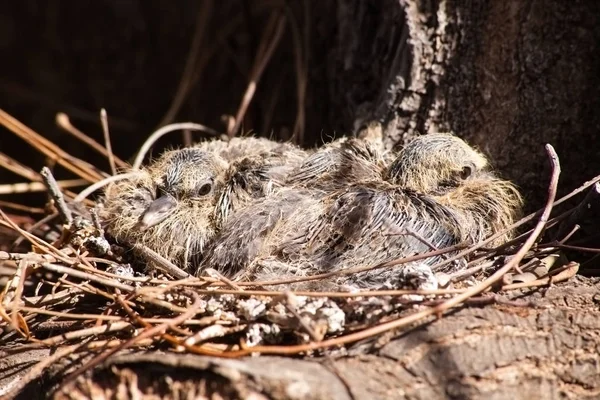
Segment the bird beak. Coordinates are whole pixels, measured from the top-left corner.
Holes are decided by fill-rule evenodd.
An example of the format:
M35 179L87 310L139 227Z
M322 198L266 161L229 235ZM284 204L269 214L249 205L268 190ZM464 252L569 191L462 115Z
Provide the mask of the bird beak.
M163 195L152 202L147 208L141 217L137 225L139 229L144 230L156 225L165 220L172 212L177 204L175 198L169 195Z

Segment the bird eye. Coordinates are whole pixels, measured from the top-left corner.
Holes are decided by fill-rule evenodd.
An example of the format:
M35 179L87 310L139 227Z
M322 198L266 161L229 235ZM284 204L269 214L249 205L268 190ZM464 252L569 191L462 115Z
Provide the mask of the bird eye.
M465 180L471 176L473 172L473 168L470 166L465 166L461 171L459 177L460 175L460 179Z
M210 183L205 183L198 189L197 194L201 196L202 196L206 195L210 193L212 189L212 184Z

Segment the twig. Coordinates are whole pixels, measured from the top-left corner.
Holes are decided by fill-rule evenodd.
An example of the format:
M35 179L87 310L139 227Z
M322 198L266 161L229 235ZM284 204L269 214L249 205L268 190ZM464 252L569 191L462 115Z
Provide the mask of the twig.
M376 265L364 266L339 270L321 274L281 279L279 280L252 282L235 282L240 286L248 285L255 286L269 286L286 284L302 282L325 279L338 276L345 276L355 274L362 272L392 267L441 255L462 249L467 247L464 243L433 251L406 257Z
M73 298L77 294L82 292L77 289L66 289L59 292L53 294L39 295L41 296L23 297L22 300L22 304L25 305L34 306L39 308L45 306L56 304L60 304L66 300ZM17 304L13 300L12 304L5 305L5 310L10 310Z
M11 312L11 322L15 330L20 331L19 326L19 321L21 320L21 316L19 313L19 305L20 305L22 296L29 263L25 261L20 261L16 272L11 283L15 285L14 295L11 301L13 305ZM26 331L27 335L29 333Z
M550 285L550 284L564 281L569 279L576 275L580 265L575 262L571 262L563 267L558 271L553 271L547 277L543 277L539 279L529 282L523 282L505 285L500 289L503 291L526 288Z
M104 278L68 267L60 265L49 263L44 263L40 265L45 269L60 274L66 274L70 276L75 277L80 279L92 281L106 286L120 289L129 292L133 292L135 287L117 282L119 281Z
M130 172L128 173L120 174L111 176L103 179L91 185L79 193L73 200L75 203L83 201L85 199L94 192L99 189L113 182L128 179L134 178L141 174L138 172Z
M493 266L496 262L496 260L492 260L487 262L482 262L475 266L464 270L457 271L451 274L448 274L449 282L458 282L463 280L477 273Z
M234 282L227 278L223 275L214 269L212 268L207 268L204 272L210 276L217 279L235 290L239 291L243 291L243 289Z
M106 110L103 107L100 112L100 118L103 131L104 138L106 151L108 160L112 176L116 175L117 171L115 161L115 157L113 153L112 148L108 124L108 119Z
M143 144L138 153L132 165L132 169L135 170L139 169L148 151L157 140L168 133L179 130L184 130L203 131L215 136L219 135L216 131L203 125L195 123L188 122L186 123L177 123L165 126L152 133Z
M97 336L103 334L117 332L129 329L134 328L133 323L126 321L116 321L114 322L109 322L103 325L89 328L86 328L74 331L62 333L58 335L42 340L36 344L40 347L49 346L54 346L70 340L80 339L92 336Z
M260 47L257 53L253 68L250 77L249 82L235 117L235 123L232 128L226 133L230 139L236 134L240 127L247 110L256 90L256 88L264 70L281 38L285 24L285 18L277 15L273 15L267 24L263 34ZM269 34L273 35L268 45L265 45ZM277 24L272 32L272 25Z
M16 203L0 200L0 208L11 209L17 211L21 211L25 212L29 214L45 214L46 211L44 209L36 207L30 207ZM44 189L45 191L45 186Z
M93 225L98 231L103 233L104 232L98 215L97 208L93 207L95 208L90 209L91 220L92 220Z
M0 261L18 261L25 260L33 262L57 262L57 258L50 255L45 254L29 253L11 253L3 251L0 251Z
M100 154L108 159L109 154L106 148L72 125L69 118L65 113L59 112L56 116L56 122L58 126L82 142L87 145ZM116 156L114 156L114 160L117 165L121 168L127 168L129 164Z
M212 14L213 4L213 0L200 2L199 9L194 34L182 75L173 99L166 114L162 117L158 127L171 123L179 111L194 84L194 74L199 74L204 62L199 58L206 28L209 24L210 18Z
M64 385L73 381L76 377L98 365L112 355L134 344L138 341L143 339L150 338L158 334L162 334L168 329L176 326L182 323L187 319L192 318L197 312L201 304L201 300L194 292L190 293L195 297L194 303L190 306L188 310L177 317L170 320L164 323L145 330L138 335L130 339L118 346L106 352L100 354L72 373L65 378L62 383Z
M555 240L563 236L572 229L573 226L582 221L583 217L588 211L591 208L595 205L597 208L600 198L600 183L595 183L588 191L588 192L582 201L574 208L570 214L559 226L558 231L555 236Z
M580 225L576 224L577 225L574 225L570 232L561 239L557 243L564 244L581 228ZM557 237L561 237L559 236L557 235Z
M72 224L72 215L70 210L67 206L62 193L53 175L49 168L43 167L41 171L41 174L44 179L44 182L47 188L64 223L68 225Z
M17 232L23 236L29 241L36 246L42 251L48 254L52 255L56 258L70 265L75 264L77 261L72 260L69 256L62 251L49 244L43 240L22 229L16 224L0 209L0 225L4 226L9 227Z
M470 254L473 251L479 249L501 237L507 233L514 230L539 217L543 213L544 209L530 214L499 232L465 250L460 252L444 261L437 264L432 267L432 270L436 270L451 263L452 262ZM561 198L557 200L553 203L553 208L567 201L585 190L600 181L600 175L598 175L582 184L582 185ZM557 217L553 218L553 221L566 218L573 210L569 210ZM494 250L505 248L509 244L507 243L500 246ZM527 234L531 234L532 230L531 230L521 235L522 238ZM516 239L509 242L511 244L518 243ZM548 221L549 225L552 221Z
M600 248L593 248L577 246L569 245L558 243L550 243L546 244L541 244L537 247L542 248L560 248L564 249L577 251L591 253L600 253Z
M122 321L123 317L119 316L105 315L98 314L74 313L54 311L31 307L21 307L20 310L27 313L54 316L65 318L76 319L91 320L114 321Z
M5 154L0 152L0 165L10 171L27 179L31 181L42 181L41 176L37 172L26 166L9 156Z
M294 57L296 77L297 97L297 104L296 117L292 135L290 140L301 145L304 137L305 117L305 101L307 84L308 52L308 29L310 29L310 20L308 14L308 1L303 1L304 13L305 13L303 23L304 30L303 35L301 34L296 16L288 2L286 2L284 7L288 21L289 19L292 35L292 39L294 43ZM303 47L303 42L302 35L306 44Z
M406 295L443 295L464 293L467 289L450 289L420 290L396 289L394 290L382 290L351 292L332 292L310 291L289 291L295 295L300 296L320 298L326 297L337 298L378 297L403 296ZM281 291L251 290L247 290L241 291L229 289L195 289L196 293L206 295L233 294L239 296L264 296L275 297L280 296L285 292ZM188 286L196 286L192 284Z
M56 212L47 215L35 223L25 231L28 233L30 233L44 225L49 223L54 219L60 215ZM26 237L22 235L21 235L13 242L11 246L11 250L15 248L20 245L20 244ZM0 254L0 259L2 259L2 257ZM54 258L51 260L55 260Z
M0 123L45 155L67 169L90 182L94 182L103 178L103 174L90 164L77 159L64 151L59 147L20 122L1 109L0 110Z
M137 244L133 247L140 252L145 256L155 262L158 269L179 279L189 278L191 275L184 271L168 260L147 246L141 244Z
M47 186L41 182L33 181L35 182L28 182L8 184L0 185L0 194L10 194L25 193L42 192L47 190ZM62 180L57 182L58 188L69 188L82 186L86 185L89 181L82 179L72 179L70 180Z

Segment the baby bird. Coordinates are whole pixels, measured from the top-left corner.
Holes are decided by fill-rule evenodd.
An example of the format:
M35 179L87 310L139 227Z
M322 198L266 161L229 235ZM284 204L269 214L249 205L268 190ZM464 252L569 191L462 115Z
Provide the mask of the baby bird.
M246 265L256 258L264 242L271 242L265 237L276 235L282 229L294 229L294 223L283 224L282 222L295 217L301 218L299 225L306 224L310 218L318 218L319 201L334 192L361 181L382 180L387 172L383 158L376 147L370 142L360 139L342 138L324 146L304 159L302 163L290 172L283 188L279 188L273 198L258 200L252 204L252 208L235 217L206 253L207 260L203 264L218 268L230 275L240 267Z
M301 162L306 155L304 151L290 144L282 144L263 139L249 138L234 138L228 142L218 140L201 143L194 147L165 152L159 159L142 169L136 177L110 184L105 191L101 216L106 226L107 232L119 242L131 245L142 244L184 269L197 262L209 241L214 237L231 212L242 208L252 200L267 195L276 187L282 184L290 170Z
M305 158L303 162L288 175L286 182L288 186L303 187L328 191L344 188L350 184L362 181L382 179L386 172L386 160L377 147L368 141L355 138L342 138L326 145L322 148Z
M474 243L504 228L513 221L521 205L521 198L512 184L496 177L490 170L486 158L457 137L446 134L431 134L417 138L408 144L380 178L375 174L367 179L322 195L309 188L285 188L270 197L261 199L229 220L208 251L203 266L215 268L237 279L268 280L316 274L361 266L373 265L459 243ZM340 285L367 289L404 286L409 265L400 267L368 271L309 286L313 288L326 289ZM441 260L437 257L419 263L428 267Z

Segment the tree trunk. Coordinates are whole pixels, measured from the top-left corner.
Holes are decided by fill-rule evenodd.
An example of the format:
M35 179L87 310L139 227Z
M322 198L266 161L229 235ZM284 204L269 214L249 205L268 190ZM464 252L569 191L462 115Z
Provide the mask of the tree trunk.
M563 174L559 190L564 193L598 173L600 162L596 140L600 122L600 50L600 2L554 0L490 1L477 0L365 1L340 0L333 2L288 2L300 28L310 21L305 144L312 144L333 133L357 134L375 120L382 124L385 147L397 147L416 134L450 130L486 151L503 174L521 185L530 209L538 208L545 196L548 177L544 143L552 143L560 156ZM120 356L54 393L57 398L78 398L132 387L134 391L185 395L191 391L213 398L334 399L554 399L597 398L600 388L600 339L599 280L576 278L572 282L516 296L536 303L531 308L500 305L478 308L464 307L438 319L398 332L373 354L359 355L362 343L343 358L301 360L267 357L238 360L219 360L185 355L132 354ZM77 54L68 46L62 71L22 72L14 59L10 77L26 76L70 104L115 110L118 153L130 154L131 140L118 132L147 131L160 120L145 117L165 114L184 65L197 12L196 2L190 2L167 13L159 42L174 43L162 49L176 60L172 65L155 55L147 58L153 62L133 81L125 44L116 51L119 74L111 77L115 88L102 86L103 79L83 84L102 91L86 90L83 105L73 82L64 83L69 66L89 67L95 58L110 77L105 44L84 46ZM251 62L262 24L258 23L246 27L252 34L246 48L239 49L237 64L215 57L176 116L216 124L222 113L235 114L247 76L233 70ZM282 96L270 103L275 94L295 93L292 42L284 42L266 72L246 124L283 138L293 125L298 105ZM133 39L160 33L154 25L144 26L144 12L151 20L161 13L145 3L127 2L128 6L98 1L111 16L136 15L137 19L121 29ZM51 352L38 350L0 360L0 387ZM207 29L213 33L244 12L237 1L214 2ZM21 398L42 398L65 374L58 364L26 388ZM56 131L31 111L38 103L22 100L3 105L39 130ZM48 66L69 34L59 31L48 40L46 57L39 52L40 66ZM142 85L160 67L173 73L152 88L158 95L146 97ZM13 5L14 15L5 29L40 18ZM76 6L69 5L54 18L78 26ZM46 104L40 112L44 121L52 118L57 109ZM267 19L255 3L251 14L257 23ZM221 56L227 58L238 43L230 43ZM91 41L98 32L78 32ZM32 24L32 32L42 35L45 29ZM262 118L274 106L276 118ZM218 91L224 79L230 83L228 90ZM0 91L15 93L4 81ZM123 90L126 80L135 96ZM141 125L133 129L126 124L132 120ZM52 83L42 82L45 75Z

